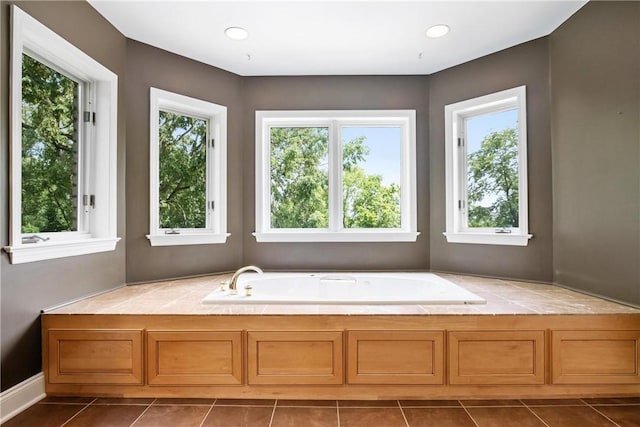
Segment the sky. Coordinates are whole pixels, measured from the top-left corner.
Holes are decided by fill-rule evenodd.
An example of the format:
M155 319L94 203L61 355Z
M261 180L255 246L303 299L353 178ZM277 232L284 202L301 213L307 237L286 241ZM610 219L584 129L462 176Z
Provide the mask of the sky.
M485 136L494 131L500 131L507 128L517 126L517 119L518 113L517 109L514 109L496 113L491 113L471 118L466 120L467 152L471 153L478 150L482 141Z
M401 143L400 141L401 131L400 127L342 127L342 135L343 143L351 140L360 136L365 136L364 146L365 144L370 150L365 162L359 163L368 174L383 175L383 184L388 185L392 183L400 184L400 171Z

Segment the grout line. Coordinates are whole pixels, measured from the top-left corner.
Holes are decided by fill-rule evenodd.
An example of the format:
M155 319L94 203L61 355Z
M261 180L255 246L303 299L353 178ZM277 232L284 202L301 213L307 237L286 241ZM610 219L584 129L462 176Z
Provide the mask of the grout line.
M537 418L542 422L545 426L550 427L535 411L527 405L524 401L520 400L523 405Z
M274 417L276 409L278 402L277 398L274 403L272 412L268 427L271 427Z
M97 398L94 398L92 401L87 404L79 411L62 424L60 427L62 427L66 425L72 420L76 417L81 413L87 409L91 404L97 400Z
M603 413L591 405L587 403L588 408L589 407L596 412L615 425L615 426L620 427L622 427L621 426Z
M214 399L214 402L211 404L209 409L202 420L198 427L202 427L209 415L213 409L214 406L217 399Z
M459 400L460 401L458 401L463 409L467 414L470 418L476 427L479 427L479 425L473 417L472 417L467 408L463 403L463 402Z
M399 399L397 402L400 409L401 413L406 425L406 427L410 427L401 404L400 403Z
M340 427L340 416L339 401L340 400L336 399L336 407L337 423L337 427Z
M156 397L145 409L133 422L130 426L131 427L133 427L140 418L143 417L146 412L151 408L153 404L157 399Z

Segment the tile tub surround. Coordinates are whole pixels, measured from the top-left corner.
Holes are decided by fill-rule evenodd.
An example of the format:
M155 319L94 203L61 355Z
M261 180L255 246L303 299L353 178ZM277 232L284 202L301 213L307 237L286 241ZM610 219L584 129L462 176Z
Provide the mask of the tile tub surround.
M334 315L478 315L541 314L554 315L577 314L640 314L640 309L616 303L551 285L527 282L438 273L442 277L486 299L486 304L478 305L286 305L273 304L229 305L202 304L202 299L220 286L220 281L230 280L231 274L224 274L132 285L79 301L48 312L52 315L67 314L178 315Z
M229 273L125 287L44 313L42 319L43 366L48 396L106 396L158 398L363 399L472 399L601 397L640 395L640 364L637 355L640 344L640 310L545 284L442 274L445 278L488 300L484 305L219 305L202 303L202 298L230 277Z
M640 427L640 398L604 399L594 402L590 399L474 401L417 400L413 401L378 401L374 406L371 401L275 400L239 400L207 399L186 401L182 399L109 399L47 398L2 425L2 427L35 427L88 426L135 427L168 425L177 426L223 426L280 427L303 426L328 427L346 426L453 427L532 426L551 427L597 426L606 427Z

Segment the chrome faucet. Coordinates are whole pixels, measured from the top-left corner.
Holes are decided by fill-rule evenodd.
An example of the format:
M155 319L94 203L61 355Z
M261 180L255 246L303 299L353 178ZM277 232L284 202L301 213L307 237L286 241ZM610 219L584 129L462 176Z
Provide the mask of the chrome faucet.
M262 274L263 270L256 266L250 265L252 266L248 266L242 267L236 271L233 275L229 284L229 288L230 292L235 293L237 293L237 282L240 275L244 272L249 271L253 271Z

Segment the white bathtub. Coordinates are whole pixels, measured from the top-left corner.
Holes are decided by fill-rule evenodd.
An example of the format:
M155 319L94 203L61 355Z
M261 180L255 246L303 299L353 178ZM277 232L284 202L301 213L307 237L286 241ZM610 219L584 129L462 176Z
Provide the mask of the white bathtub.
M205 297L202 302L210 304L225 304L229 303L244 304L415 304L480 304L487 303L484 299L432 273L269 273L260 274L254 273L244 273L239 277L236 294L217 289ZM249 284L252 288L252 295L247 297L245 288Z

